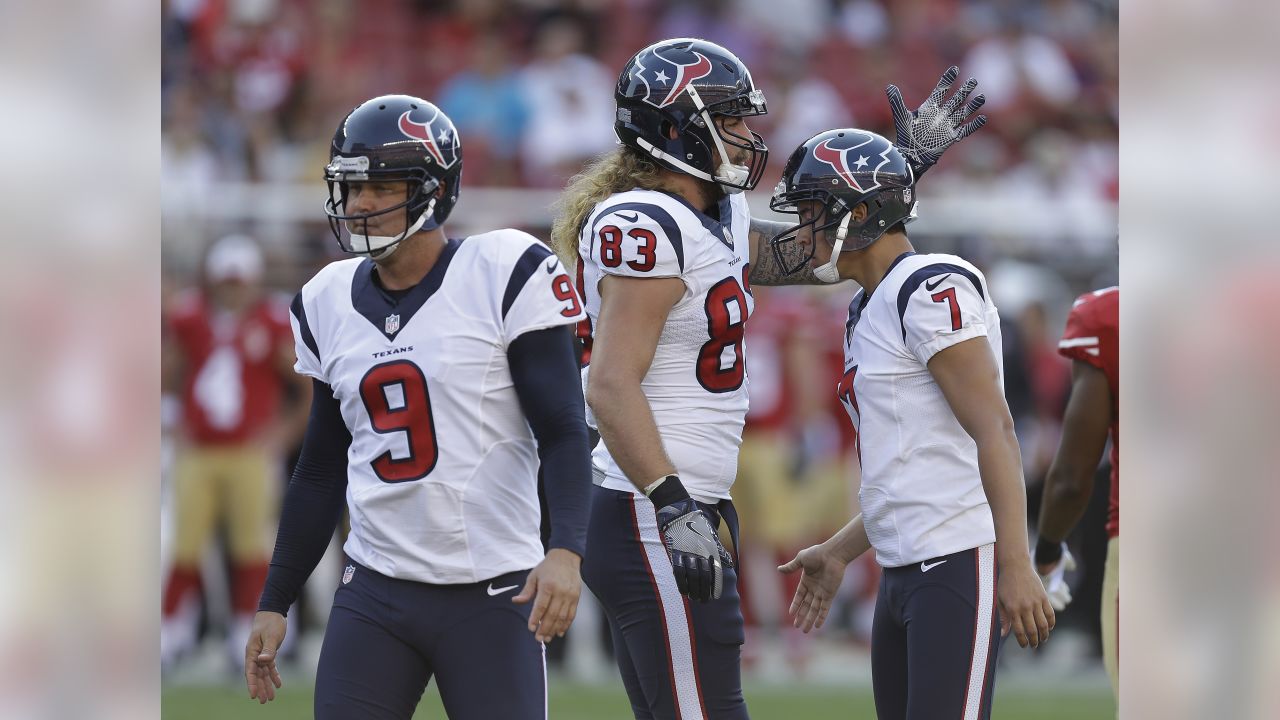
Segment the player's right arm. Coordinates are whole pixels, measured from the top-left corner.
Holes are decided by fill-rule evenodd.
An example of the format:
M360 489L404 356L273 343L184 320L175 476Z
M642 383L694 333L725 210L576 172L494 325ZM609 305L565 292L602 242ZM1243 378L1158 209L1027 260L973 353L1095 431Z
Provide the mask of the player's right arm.
M683 486L664 446L642 385L657 351L658 343L669 314L685 293L685 258L681 228L663 207L643 202L621 202L600 212L582 244L603 275L597 285L600 299L586 398L609 453L630 482L647 495L652 503L680 592L700 602L720 598L724 566L733 562L720 543L708 519Z
M601 301L594 329L591 366L585 398L612 458L635 486L642 490L657 480L677 471L666 453L650 407L641 385L651 366L667 316L684 295L685 254L681 227L662 206L625 197L610 202L583 231L581 251L601 273L596 288Z
M343 510L347 477L347 453L352 439L341 413L339 403L329 385L317 379L313 383L311 411L301 453L284 498L276 541L268 575L245 650L245 673L250 698L264 703L273 699L282 682L275 664L276 653L285 636L285 614L300 593L304 583L324 555Z
M684 282L677 278L642 278L607 276L600 281L601 306L586 397L596 419L598 429L615 462L633 484L651 499L680 593L703 602L721 597L724 566L733 564L705 514L685 490L666 451L641 384L653 360L666 317L684 293Z
M601 307L595 330L592 360L586 399L594 415L602 438L615 462L636 487L642 491L656 480L676 473L676 468L666 453L650 407L641 386L655 355L659 338L669 313L683 295L685 284L678 278L640 278L608 275L599 284Z

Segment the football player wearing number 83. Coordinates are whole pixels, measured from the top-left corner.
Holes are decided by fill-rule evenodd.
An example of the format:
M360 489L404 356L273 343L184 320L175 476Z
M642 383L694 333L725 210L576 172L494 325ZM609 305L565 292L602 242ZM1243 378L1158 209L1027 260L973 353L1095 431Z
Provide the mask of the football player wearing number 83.
M303 450L285 497L274 555L245 655L249 697L268 702L282 682L274 660L285 631L285 612L324 553L346 502L351 518L345 567L325 633L315 684L315 718L409 718L432 677L451 719L546 718L545 642L564 634L576 612L585 543L590 464L581 389L570 326L585 316L567 273L552 252L534 237L509 229L449 240L441 227L459 197L461 143L452 122L433 104L412 96L375 97L354 109L337 127L325 176L331 194L324 207L340 245L355 258L329 264L304 286L291 305L298 371L314 380L314 399ZM551 523L549 550L541 545L537 472L542 463Z
M1036 646L1048 639L1055 615L1030 561L1026 529L1026 502L1019 449L1003 391L999 318L982 272L958 256L915 253L904 226L915 214L915 166L885 137L864 130L844 129L819 133L793 152L771 202L774 210L798 214L799 224L774 240L775 247L799 247L808 267L857 281L862 287L850 304L844 339L845 372L836 387L855 429L862 472L859 515L827 542L806 549L779 570L803 573L790 609L796 625L806 632L823 624L847 564L873 547L883 569L872 632L873 685L877 716L883 720L950 717L977 720L990 717L998 639L1012 628L1020 646Z
M734 559L717 534L722 518L736 551L739 527L731 497L747 403L744 330L754 306L751 284L812 284L825 281L803 266L798 247L770 248L769 241L787 225L752 218L743 191L753 189L763 173L769 150L747 123L766 112L766 101L745 65L729 50L704 40L677 37L639 50L621 71L615 93L615 128L622 146L598 159L570 182L551 236L562 258L576 264L578 288L589 317L577 329L590 355L583 375L591 421L603 439L592 454L595 480L584 580L600 600L611 625L619 668L636 718L746 718L747 712L741 689L740 658L744 632Z

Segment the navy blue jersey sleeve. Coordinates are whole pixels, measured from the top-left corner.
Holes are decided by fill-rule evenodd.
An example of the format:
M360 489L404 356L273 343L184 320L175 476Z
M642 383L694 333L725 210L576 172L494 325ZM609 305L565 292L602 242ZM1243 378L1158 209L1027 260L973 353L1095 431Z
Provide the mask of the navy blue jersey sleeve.
M303 585L325 553L343 511L347 478L347 454L352 438L341 413L339 404L328 384L314 380L312 406L302 449L284 498L277 537L268 575L258 609L285 614L300 593Z
M582 557L585 550L591 480L590 449L584 414L585 406L571 329L566 325L523 333L508 348L508 359L514 384L522 408L537 442L551 526L548 548L566 548Z

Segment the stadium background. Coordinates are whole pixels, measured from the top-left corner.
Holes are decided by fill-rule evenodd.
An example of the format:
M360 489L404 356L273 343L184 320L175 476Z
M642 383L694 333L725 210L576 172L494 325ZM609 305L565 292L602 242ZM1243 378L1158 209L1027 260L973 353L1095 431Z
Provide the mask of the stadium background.
M451 236L509 225L546 238L558 191L584 160L612 146L612 87L618 68L635 50L661 37L697 35L723 44L742 56L766 95L771 113L753 124L771 147L770 168L751 202L756 214L767 214L767 196L790 150L815 131L846 124L891 133L884 84L897 83L910 103L923 97L949 63L980 79L990 125L957 147L921 183L921 219L911 226L912 239L922 251L959 251L986 271L1005 323L1007 391L1022 443L1033 522L1041 480L1055 444L1070 370L1052 349L1074 295L1117 280L1118 112L1117 9L1111 2L801 0L679 3L648 0L557 2L355 0L173 0L163 4L161 199L165 296L198 283L203 248L228 232L248 232L265 248L269 286L289 296L338 250L323 219L321 172L334 125L350 107L375 94L404 91L436 101L457 123L465 146L464 194L448 225ZM756 289L763 300L747 331L754 411L736 496L743 505L749 616L745 682L755 717L871 717L866 632L873 573L851 571L834 623L814 638L797 636L779 623L787 591L768 570L775 558L820 538L852 510L856 475L848 466L844 416L828 389L848 288L814 290ZM1083 561L1074 604L1059 617L1060 629L1043 652L1002 649L996 718L1103 718L1113 712L1097 653L1097 598L1101 575L1106 479L1100 474L1094 506L1071 542ZM338 559L327 557L309 591L301 641L286 674L285 708L250 710L221 653L226 601L219 593L220 556L214 548L206 563L205 645L163 675L165 717L309 716L309 680ZM564 647L554 647L553 717L626 717L626 703L590 610L585 611ZM162 517L162 555L172 529Z

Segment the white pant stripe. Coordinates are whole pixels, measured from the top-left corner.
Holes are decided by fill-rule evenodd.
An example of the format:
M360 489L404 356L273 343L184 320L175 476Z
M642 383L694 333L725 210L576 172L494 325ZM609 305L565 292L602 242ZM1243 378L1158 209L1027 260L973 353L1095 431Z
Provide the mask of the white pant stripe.
M541 654L544 688L544 720L549 720L549 694L547 670L546 647L545 643L539 643L541 647Z
M976 549L977 564L977 609L974 628L975 636L963 720L978 720L982 706L987 667L991 649L991 638L995 607L995 549L993 544L987 544Z
M670 650L671 669L673 673L678 717L682 720L703 720L695 670L689 622L683 597L679 592L669 557L660 537L653 505L646 499L634 496L632 500L640 536L658 592L666 625L665 630Z

